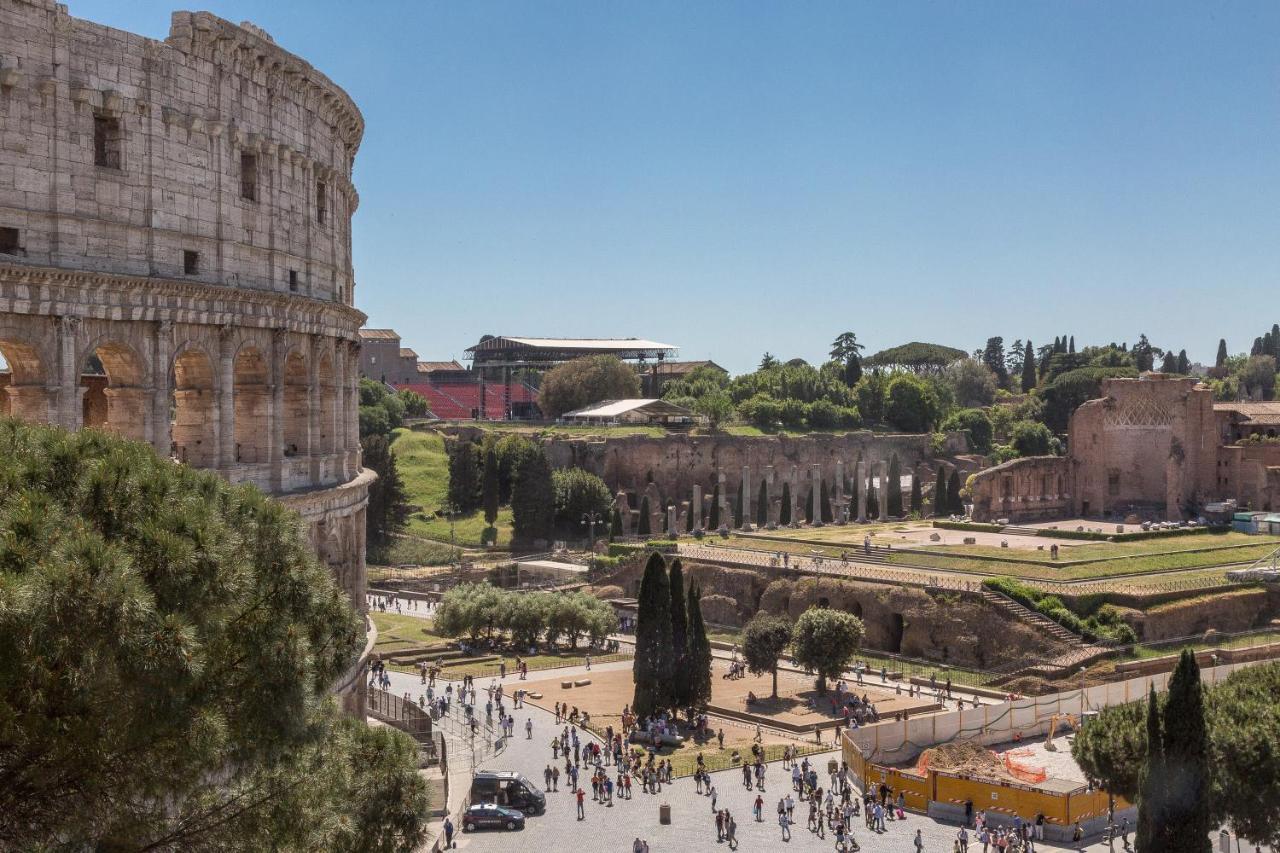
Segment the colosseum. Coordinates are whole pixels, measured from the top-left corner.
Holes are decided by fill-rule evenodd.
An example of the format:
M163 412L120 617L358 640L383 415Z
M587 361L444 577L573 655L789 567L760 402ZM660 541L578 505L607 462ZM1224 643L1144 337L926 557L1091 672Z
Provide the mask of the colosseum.
M236 25L206 13L175 12L168 38L161 42L72 17L54 0L0 0L0 357L0 414L72 428L94 427L144 442L186 464L216 471L231 482L252 482L296 510L308 524L312 542L358 608L363 611L365 506L372 473L362 470L358 438L358 330L365 316L354 308L350 223L359 200L350 176L363 130L363 117L345 91L250 23ZM338 689L350 708L357 703L364 657Z

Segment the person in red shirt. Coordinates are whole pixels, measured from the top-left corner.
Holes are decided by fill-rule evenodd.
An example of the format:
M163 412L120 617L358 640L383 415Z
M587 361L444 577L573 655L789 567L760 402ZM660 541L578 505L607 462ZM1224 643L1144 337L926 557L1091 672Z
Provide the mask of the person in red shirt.
M582 788L580 786L576 792L577 812L578 820L581 820L585 819L584 803L585 798L585 794Z

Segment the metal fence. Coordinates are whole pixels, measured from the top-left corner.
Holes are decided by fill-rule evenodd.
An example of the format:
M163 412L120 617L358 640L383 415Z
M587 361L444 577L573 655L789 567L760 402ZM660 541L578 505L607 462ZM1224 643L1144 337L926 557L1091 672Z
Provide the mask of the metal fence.
M412 701L374 687L369 687L367 693L366 708L368 715L409 735L416 740L427 765L441 763L445 760L444 739L435 732L431 715Z

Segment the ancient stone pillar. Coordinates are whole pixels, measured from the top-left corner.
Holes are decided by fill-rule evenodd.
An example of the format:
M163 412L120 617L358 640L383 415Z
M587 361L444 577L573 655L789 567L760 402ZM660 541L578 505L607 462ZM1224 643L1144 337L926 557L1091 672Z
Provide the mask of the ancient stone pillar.
M164 458L168 458L172 452L171 423L169 414L170 408L170 373L168 367L172 358L172 323L166 320L156 324L153 339L153 356L151 408L150 416L151 430L150 440L155 451Z
M666 519L666 532L672 538L678 537L679 531L677 524L677 512L674 503L667 506Z
M890 489L899 488L899 484L890 484L888 476L889 466L887 461L883 460L879 462L879 477L881 485L878 495L879 521L888 521L888 509Z
M702 488L700 484L694 484L692 498L693 525L695 530L703 530L703 525L702 520L703 516L702 511Z
M835 480L833 494L833 503L838 505L843 501L844 493L843 494L844 478L844 465L843 460L837 459L835 465Z
M333 369L334 424L332 433L334 453L338 460L344 482L356 475L348 449L346 399L346 387L347 365L346 360L347 348L341 340L335 342L332 365Z
M284 393L285 388L284 375L285 360L288 352L287 341L287 333L282 329L278 329L273 332L270 362L268 371L270 386L268 390L267 424L269 437L267 454L270 465L270 479L272 491L283 491L284 482L283 471L283 455L285 408Z
M726 478L723 469L717 469L717 480L719 487L719 505L720 525L727 528L732 526L732 506L727 494Z
M306 450L309 464L308 479L312 486L318 485L322 479L322 445L320 437L322 433L321 422L323 404L322 400L323 392L320 381L320 366L323 342L319 335L311 335L308 342L308 429Z
M790 516L793 525L798 524L800 513L799 478L798 467L792 464L790 472Z
M25 391L24 410L11 403L11 412L16 417L35 422L57 424L69 430L79 429L82 425L82 397L79 386L80 370L77 354L77 338L81 325L80 317L64 316L57 319L58 353L57 376L46 373L45 380L48 391L40 396ZM36 396L44 397L43 404L36 402ZM47 365L45 371L51 371L55 366ZM11 398L15 395L11 389Z
M766 527L771 530L777 528L779 508L774 505L780 503L775 496L774 482L775 474L775 466L769 465L766 469L764 486L765 490L766 512Z
M753 529L754 513L755 508L751 498L752 494L750 468L747 464L742 469L743 508L739 526L745 530L749 530Z
M811 466L811 508L814 526L823 526L822 514L821 493L822 480L821 467L818 463Z
M619 490L614 501L614 508L618 513L620 517L622 530L622 534L628 536L632 534L632 515L628 497L625 491Z
M857 514L856 518L858 523L867 523L867 517L866 516L868 487L867 476L867 465L865 461L859 460L856 465L856 471L855 475L858 483L857 500Z
M235 398L234 365L236 344L233 327L227 325L220 330L219 341L219 364L217 388L215 396L219 425L219 443L220 447L218 467L228 469L235 465Z

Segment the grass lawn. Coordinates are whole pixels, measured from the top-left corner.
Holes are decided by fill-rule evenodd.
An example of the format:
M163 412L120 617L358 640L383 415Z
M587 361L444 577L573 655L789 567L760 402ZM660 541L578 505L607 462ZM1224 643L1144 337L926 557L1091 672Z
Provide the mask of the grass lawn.
M412 513L408 519L407 532L414 535L447 543L451 540L451 528L460 547L482 547L486 540L492 541L499 547L508 547L511 540L511 511L509 507L500 508L495 530L487 525L480 510L455 517L452 526L449 519L435 514L446 501L448 485L448 461L443 435L434 431L416 431L398 428L394 435L392 448L405 489L408 503L422 507L421 511ZM429 564L420 560L407 559L399 562L415 562Z
M409 536L394 539L388 553L386 562L391 565L445 566L457 560L459 549L444 543L433 540L427 540Z
M516 656L510 652L503 652L501 660L452 665L445 664L441 674L446 679L459 680L468 675L481 679L499 676L499 663L506 662L509 672L514 671ZM583 665L585 661L585 649L570 650L565 649L555 653L544 653L522 656L522 660L528 663L531 680L535 671ZM592 653L592 665L622 660L630 660L633 656L629 653L607 655Z
M450 638L443 637L432 632L431 620L388 612L386 613L371 610L370 615L378 632L378 638L374 650L378 652L391 651L440 642L449 642Z

